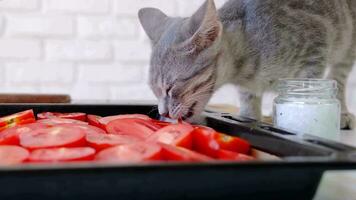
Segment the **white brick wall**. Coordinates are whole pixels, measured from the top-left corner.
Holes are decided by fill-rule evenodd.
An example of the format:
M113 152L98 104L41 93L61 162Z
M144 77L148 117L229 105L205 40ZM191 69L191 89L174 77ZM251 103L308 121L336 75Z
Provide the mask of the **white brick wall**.
M149 58L151 52L149 42L137 19L137 12L140 7L156 7L162 9L165 13L175 16L187 16L191 14L202 4L204 0L0 0L0 92L70 93L74 99L92 100L151 100L156 99L146 84ZM212 102L221 103L238 104L235 87L229 85L220 90L213 98ZM350 78L348 98L349 105L356 113L356 68ZM265 101L265 113L269 113L271 109L271 101ZM215 0L219 7L227 0ZM267 94L267 100L274 97Z

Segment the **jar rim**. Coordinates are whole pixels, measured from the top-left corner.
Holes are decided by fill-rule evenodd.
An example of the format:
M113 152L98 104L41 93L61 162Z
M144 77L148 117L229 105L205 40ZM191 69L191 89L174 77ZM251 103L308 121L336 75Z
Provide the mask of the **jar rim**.
M313 95L311 94L318 95L334 95L336 94L338 89L336 80L326 79L294 79L288 78L286 79L280 79L278 80L277 89L280 93L289 94L306 94Z

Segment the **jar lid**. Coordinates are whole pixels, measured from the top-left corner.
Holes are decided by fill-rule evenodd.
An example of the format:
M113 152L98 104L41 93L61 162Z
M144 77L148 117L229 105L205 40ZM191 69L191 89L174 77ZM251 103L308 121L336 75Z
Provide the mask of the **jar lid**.
M337 83L335 80L325 79L279 79L277 87L277 90L281 93L287 94L304 95L336 95L337 91Z

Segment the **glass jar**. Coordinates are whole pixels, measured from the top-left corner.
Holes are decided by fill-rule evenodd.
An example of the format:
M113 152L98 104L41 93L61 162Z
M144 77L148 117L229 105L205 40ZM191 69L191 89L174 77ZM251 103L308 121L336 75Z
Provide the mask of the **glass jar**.
M274 99L273 120L275 126L281 128L289 130L299 134L299 135L310 134L330 139L337 139L340 131L340 115L341 113L339 100L336 98L337 94L337 82L333 80L319 79L281 79L278 84L277 89L280 95Z

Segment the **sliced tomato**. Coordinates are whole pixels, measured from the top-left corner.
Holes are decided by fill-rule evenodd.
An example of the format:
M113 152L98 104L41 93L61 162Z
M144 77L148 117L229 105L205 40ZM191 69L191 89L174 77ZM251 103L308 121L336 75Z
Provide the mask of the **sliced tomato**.
M127 144L109 148L104 150L100 152L96 155L96 160L108 162L119 163L134 163L146 161L156 161L161 159L161 146L154 144L139 142L140 143Z
M38 120L37 122L39 123L46 124L50 126L52 126L64 124L78 124L87 125L88 123L82 121L70 119L58 118L49 118L51 119L46 119Z
M108 134L88 133L86 136L86 138L88 145L94 148L98 151L115 146L126 144L130 144L135 143L140 141L142 140L137 137L136 137L128 135L120 135Z
M106 135L107 133L103 130L97 127L89 125L79 124L63 124L60 126L69 127L73 127L78 128L85 132L87 134L93 133Z
M231 151L225 150L220 150L218 154L218 158L219 160L223 160L240 161L247 161L254 160L256 159L252 157L247 155Z
M195 128L192 134L193 138L193 150L211 157L216 158L218 157L218 153L220 149L220 145L219 144L215 138L215 130L211 129L212 128L200 126Z
M160 129L148 138L147 139L148 142L158 142L182 147L190 149L192 149L192 134L191 134L194 129L191 125L187 124L173 124Z
M21 147L15 146L11 146L3 145L5 146L0 146L0 166L7 166L12 165L19 164L26 160L29 156L29 151Z
M221 148L222 149L236 152L244 154L248 154L250 150L250 145L247 141L240 138L227 135L222 133L217 133L217 131L214 135L215 140L218 142Z
M57 126L49 128L42 129L36 130L29 132L23 133L19 135L20 145L26 148L31 150L43 148L69 147L80 147L86 145L85 135L84 131L79 128L74 127L70 127L57 125Z
M32 151L28 159L31 162L63 162L63 161L67 162L72 161L86 161L93 160L95 156L95 149L88 147L81 147L67 148L61 147L63 148L42 149L39 149Z
M160 128L156 125L149 121L141 119L133 119L126 118L128 119L117 119L112 121L107 124L106 128L107 132L111 134L124 135L130 135L145 139L152 135L154 132Z
M140 114L127 114L125 115L108 116L106 117L100 118L99 121L101 124L105 126L110 122L117 119L138 119L147 120L151 120L151 118L146 115Z
M198 161L205 162L214 160L214 159L202 154L192 151L188 149L183 148L170 145L162 144L161 143L162 149L162 158L169 161L187 161L191 162L194 161Z
M155 124L161 127L161 128L165 127L169 125L172 125L172 123L163 121L157 120L152 119L151 121Z
M37 118L40 119L46 119L57 118L70 119L82 121L86 121L86 117L87 118L85 113L67 113L49 112L45 112L37 114Z
M102 129L105 129L105 125L104 127L99 121L99 119L103 118L101 116L93 115L87 115L87 120L89 124L90 125L95 126Z
M13 114L8 116L2 117L0 119L0 131L4 130L4 129L13 127L17 125L27 124L35 122L35 118L34 115L33 110L27 110L25 111Z
M0 132L0 145L19 145L19 134L28 132L39 129L47 128L48 127L44 124L38 123L31 123L33 124L29 124L21 125L6 129L4 131Z

